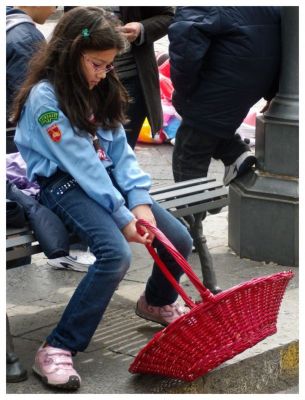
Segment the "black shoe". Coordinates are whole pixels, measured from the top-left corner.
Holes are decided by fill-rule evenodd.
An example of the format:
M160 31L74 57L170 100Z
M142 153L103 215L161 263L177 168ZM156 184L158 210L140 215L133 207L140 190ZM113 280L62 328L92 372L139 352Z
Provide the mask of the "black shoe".
M6 354L6 382L9 383L15 383L23 381L27 379L28 378L27 371L24 369L15 353L11 352Z

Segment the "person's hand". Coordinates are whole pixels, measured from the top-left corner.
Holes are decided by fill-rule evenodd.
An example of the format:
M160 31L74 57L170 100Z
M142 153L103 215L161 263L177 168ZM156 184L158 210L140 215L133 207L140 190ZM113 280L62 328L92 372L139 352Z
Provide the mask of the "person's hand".
M141 32L141 24L137 22L130 22L121 27L120 28L121 33L123 34L128 41L128 42L132 43L133 42L137 39Z
M131 211L134 215L137 220L139 219L143 219L150 223L151 225L156 226L156 222L153 214L149 205L139 205L132 209ZM152 243L154 238L154 234L153 233L149 231L143 226L141 226L141 230L146 234L147 232L149 236L147 240L150 245Z
M143 230L143 233L138 233L136 226L136 220L134 219L128 224L124 227L122 228L122 232L125 238L128 242L134 242L144 244L151 244L151 240L149 238L149 234L148 232Z

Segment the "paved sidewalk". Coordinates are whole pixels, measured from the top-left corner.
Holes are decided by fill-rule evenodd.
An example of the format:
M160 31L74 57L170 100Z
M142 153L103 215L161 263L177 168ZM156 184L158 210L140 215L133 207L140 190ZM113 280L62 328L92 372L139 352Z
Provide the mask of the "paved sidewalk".
M282 305L278 323L278 333L265 340L192 383L188 383L156 376L132 375L128 372L128 368L134 357L155 333L163 329L158 325L138 318L134 313L135 302L144 288L146 280L150 273L151 259L145 248L134 243L132 266L120 285L109 306L104 319L98 328L90 345L86 351L75 357L75 365L84 380L79 393L130 393L274 393L296 384L298 364L298 268L292 268L296 275L289 286ZM30 371L36 349L58 320L76 285L82 277L82 273L54 270L48 266L43 255L35 255L33 259L33 265L7 271L7 308L17 353L29 372L29 379L25 382L7 385L7 393L54 393L51 389L43 385ZM219 284L224 289L258 276L289 269L272 263L267 264L237 257L227 246L227 208L220 213L208 216L204 223L204 230L213 259ZM172 145L137 145L136 152L141 166L151 174L155 185L164 185L172 182L171 163ZM221 180L224 168L220 162L213 161L210 171L211 175ZM197 274L201 276L198 255L193 253L190 262ZM195 294L184 277L183 284L188 293Z

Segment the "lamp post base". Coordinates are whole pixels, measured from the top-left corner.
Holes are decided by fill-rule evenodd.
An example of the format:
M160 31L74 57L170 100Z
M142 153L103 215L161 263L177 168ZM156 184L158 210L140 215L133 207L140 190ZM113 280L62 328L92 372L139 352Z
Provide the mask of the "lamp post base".
M298 266L299 261L298 236L298 206L299 202L298 193L298 179L293 177L276 175L258 171L251 171L235 180L230 186L229 191L229 246L241 257L259 261L272 262L289 266Z

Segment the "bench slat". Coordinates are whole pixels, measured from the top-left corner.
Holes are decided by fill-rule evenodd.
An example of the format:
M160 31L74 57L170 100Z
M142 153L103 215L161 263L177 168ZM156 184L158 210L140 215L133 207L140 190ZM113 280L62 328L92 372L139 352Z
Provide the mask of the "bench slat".
M35 237L33 233L29 233L31 234L27 234L18 236L8 237L6 243L6 248L11 248L17 246L29 244L36 241Z
M194 214L215 209L224 207L228 204L227 199L220 199L206 204L205 208L201 203L198 203L188 207L178 208L179 209L173 208L165 208L170 212L176 217L183 217L192 214ZM160 203L160 206L164 208L162 203Z
M213 192L209 192L209 191L197 194L184 196L184 197L172 199L171 200L159 201L159 203L163 208L184 207L189 207L187 206L192 205L195 203L202 203L202 211L204 211L206 207L208 202L218 198L225 197L226 202L227 200L227 196L226 189L222 188L220 189L214 190Z
M199 179L196 179L185 181L180 182L166 186L161 186L157 188L153 188L150 192L150 194L154 195L165 192L177 189L186 187L195 186L203 183L216 182L216 179L201 178L197 178Z
M20 246L13 249L7 249L6 254L6 262L11 261L26 257L35 254L42 252L40 245L39 245L37 241L37 244L31 244L33 245L27 247L23 246Z
M24 227L20 228L6 228L6 235L7 237L11 236L15 234L22 234L27 232L31 232L32 230L29 225L25 225Z
M212 197L213 195L214 197L215 190L218 189L222 188L225 194L227 194L227 189L226 189L220 184L216 185L214 184L216 183L212 182L211 183L199 184L201 185L187 187L185 188L177 189L166 192L165 193L151 194L156 201L169 200L175 198L181 197L185 197L187 195L191 194L191 195L199 193L210 192Z

